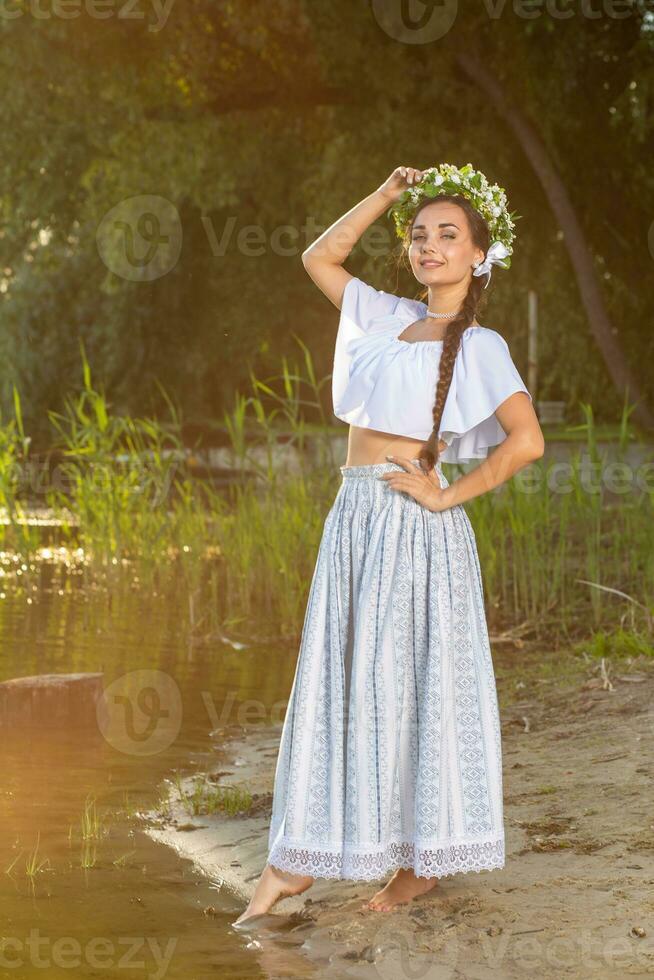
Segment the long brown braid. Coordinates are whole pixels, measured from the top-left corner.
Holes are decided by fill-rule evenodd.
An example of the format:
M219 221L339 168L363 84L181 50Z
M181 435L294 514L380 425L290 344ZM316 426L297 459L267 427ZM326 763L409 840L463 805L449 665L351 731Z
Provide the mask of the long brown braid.
M460 340L465 329L471 325L481 306L481 301L485 291L486 276L471 276L471 280L460 312L447 325L439 363L439 376L436 388L435 401L432 411L433 429L427 441L417 457L428 470L432 469L439 457L438 447L440 424L448 392L450 387ZM457 194L443 194L433 198L425 197L418 202L410 225L403 242L405 258L411 243L413 225L420 211L426 204L444 201L459 205L467 216L471 237L474 243L486 256L490 241L489 229L484 219L467 198ZM429 290L425 290L423 300L427 299Z

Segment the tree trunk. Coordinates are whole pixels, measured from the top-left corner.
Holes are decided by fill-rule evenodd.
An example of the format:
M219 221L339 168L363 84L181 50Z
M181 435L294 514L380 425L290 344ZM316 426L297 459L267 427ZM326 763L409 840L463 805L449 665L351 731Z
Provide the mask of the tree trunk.
M553 212L564 234L564 239L575 275L590 327L614 384L623 397L636 404L632 417L645 428L654 430L654 416L648 405L638 380L630 369L605 306L591 255L566 188L543 141L533 124L517 105L512 102L497 79L476 56L468 51L461 51L455 56L458 67L490 98L498 113L512 130L541 183Z

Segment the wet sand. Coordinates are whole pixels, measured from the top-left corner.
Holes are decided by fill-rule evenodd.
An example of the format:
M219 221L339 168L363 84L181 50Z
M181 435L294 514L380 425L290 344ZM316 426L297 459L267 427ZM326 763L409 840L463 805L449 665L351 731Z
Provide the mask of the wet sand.
M654 977L654 659L600 663L562 650L548 656L517 653L522 663L496 671L502 723L506 868L443 878L433 891L387 913L363 910L360 905L386 882L317 881L305 894L279 901L271 914L251 921L247 935L258 943L253 952L261 968L279 976L405 978L566 977ZM174 848L234 895L235 920L252 892L266 861L272 787L281 727L228 727L219 734L219 760L207 776L219 786L246 786L254 796L251 807L239 816L189 814L173 788L168 805L151 820L150 836Z

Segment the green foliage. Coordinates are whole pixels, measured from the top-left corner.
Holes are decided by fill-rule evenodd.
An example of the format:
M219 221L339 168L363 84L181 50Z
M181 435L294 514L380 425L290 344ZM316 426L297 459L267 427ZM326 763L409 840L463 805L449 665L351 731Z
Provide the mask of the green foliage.
M38 533L28 522L21 497L24 491L24 478L28 470L29 463L30 437L25 434L20 396L18 390L13 386L13 416L5 424L0 410L0 540L4 547L13 547L25 554L30 554L36 545Z
M654 176L647 162L654 118L650 112L652 39L639 4L625 17L584 17L578 4L569 5L570 16L519 16L511 6L460 5L448 34L427 45L401 43L383 31L368 4L304 4L296 0L255 0L247 5L187 0L173 5L165 22L158 23L152 7L145 18L91 17L82 4L79 17L35 16L22 4L22 16L1 20L0 73L4 79L0 259L0 404L9 413L14 383L21 391L29 430L38 444L49 437L48 410L61 411L82 340L112 402L133 417L166 413L155 378L183 405L186 417L219 417L255 368L264 374L291 345L289 323L296 322L323 374L331 363L335 318L299 262L300 253L324 227L372 191L400 161L423 167L444 161L471 162L503 186L523 217L510 276L494 278L488 323L510 340L524 337L528 289L537 291L541 316L539 397L596 404L602 422L615 417L621 408L586 322L560 230L521 148L499 120L494 106L456 68L459 52L478 54L533 123L573 197L621 344L654 402L654 379L643 367L652 360L652 294L641 287L652 273L647 229L654 215ZM108 268L100 253L110 236L102 222L116 205L138 195L157 195L176 209L183 234L182 252L170 272L150 282L129 281ZM381 279L395 248L390 221L380 221L386 237L381 248L357 247L353 269L372 280ZM383 284L411 296L416 282L407 274L401 282ZM519 367L526 368L526 348L512 343ZM261 231L255 248L244 234L250 224ZM579 92L591 93L579 113ZM117 238L108 251L116 259Z
M225 490L216 490L209 483L190 477L179 435L180 418L168 396L170 422L120 415L96 386L83 348L81 389L64 397L65 412L49 414L63 458L48 498L56 517L67 523L68 534L83 550L89 577L108 569L116 583L125 566L136 581L153 588L172 589L187 602L187 632L195 643L220 634L226 621L289 636L298 636L326 513L333 502L339 477L330 427L312 428L310 440L305 411L320 413L321 391L328 378L319 379L308 348L300 341L302 358L298 364L282 358L282 371L267 377L251 376L251 395L239 395L225 421L232 441L225 460L239 476ZM493 491L470 500L465 508L474 528L483 574L486 605L493 627L520 623L523 633L571 637L589 628L598 633L616 620L633 635L652 636L653 611L649 597L654 590L654 493L633 483L627 495L613 495L588 483L607 471L609 459L599 440L592 408L582 403L584 441L569 454L563 485L545 457ZM11 513L23 513L19 482L7 478L30 442L23 429L20 401L16 393L15 417L0 427L0 478ZM634 435L629 419L634 407L625 403L612 445L619 463L633 447ZM450 481L459 467L445 464Z
M178 798L187 812L191 815L211 814L221 812L228 816L234 816L246 810L252 805L253 799L252 794L246 788L238 786L221 786L211 782L205 775L192 778L190 789L186 789L180 777L176 776L175 785Z
M652 636L620 627L614 630L600 630L593 635L590 640L578 644L576 648L579 652L585 651L598 661L603 658L620 660L645 656L650 658L654 656L654 640Z
M173 5L166 24L123 18L32 16L0 19L0 72L4 78L0 258L0 504L7 516L2 541L26 552L34 547L33 531L24 523L24 493L19 478L35 449L58 446L66 486L52 489L48 502L70 517L69 532L99 565L129 560L151 575L154 564L181 572L191 630L216 629L226 614L245 621L261 610L290 633L298 628L322 521L334 491L335 464L328 438L313 452L307 434L326 422L336 314L301 268L300 253L323 229L377 187L401 161L420 167L468 160L504 187L523 218L509 276L492 277L491 304L482 321L506 337L520 371L525 374L527 291L539 296L539 398L560 398L587 429L591 455L597 426L618 419L622 406L590 332L557 218L550 212L541 185L494 106L458 68L462 53L480 59L499 83L502 96L522 110L547 148L572 197L619 341L650 400L654 402L652 291L642 288L651 275L654 179L647 151L652 138L652 35L636 3L626 18L584 17L578 4L567 4L572 17L520 17L512 6L459 5L456 20L445 36L429 44L405 44L386 34L366 4L304 4L291 0L255 0L249 5L190 0ZM619 602L640 618L645 609L596 586L621 589L646 607L653 579L650 497L607 505L583 491L577 470L570 495L520 494L516 482L471 504L491 608L508 621L527 620L537 628L574 629L581 609L598 630ZM116 206L140 195L160 198L176 211L182 235L181 252L166 275L137 282L115 270L122 254L116 225L104 221ZM187 417L224 418L235 464L251 474L226 498L187 478L174 402ZM381 283L396 253L390 222L381 219L382 245L371 236L358 244L351 258L352 271L406 296L417 290L412 274ZM280 427L292 433L287 451L301 460L300 468L278 467ZM303 345L304 370L291 365L294 341ZM619 438L621 452L633 434L623 414ZM255 246L245 233L251 224L261 232ZM81 387L77 383L80 345L84 356ZM579 112L579 92L592 93Z
M64 412L49 412L49 417L58 437L53 444L64 452L56 480L66 488L52 486L47 501L57 511L71 510L79 524L82 543L97 557L106 561L116 556L147 553L154 557L169 546L167 499L174 489L179 467L184 461L184 450L175 428L179 422L167 428L153 419L117 415L111 412L105 394L93 387L90 366L82 346L83 386L79 394L66 395Z

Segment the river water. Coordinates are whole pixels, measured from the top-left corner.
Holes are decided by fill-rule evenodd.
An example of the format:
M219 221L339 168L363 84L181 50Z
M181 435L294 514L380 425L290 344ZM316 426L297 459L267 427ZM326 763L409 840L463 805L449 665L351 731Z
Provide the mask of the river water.
M175 599L140 588L129 573L111 588L93 583L75 562L40 562L23 568L5 553L2 560L3 584L0 601L0 680L41 673L104 670L105 686L135 683L162 691L167 725L152 744L107 732L73 729L63 732L43 726L20 732L1 730L0 841L0 899L2 906L0 977L42 978L103 977L199 980L210 977L264 977L249 938L230 927L244 904L145 834L142 815L165 793L165 780L207 768L216 761L216 734L248 701L263 708L284 702L290 689L297 651L248 646L241 648L216 639L190 645ZM44 867L32 876L26 872L30 858ZM143 722L134 712L129 722L136 731Z

